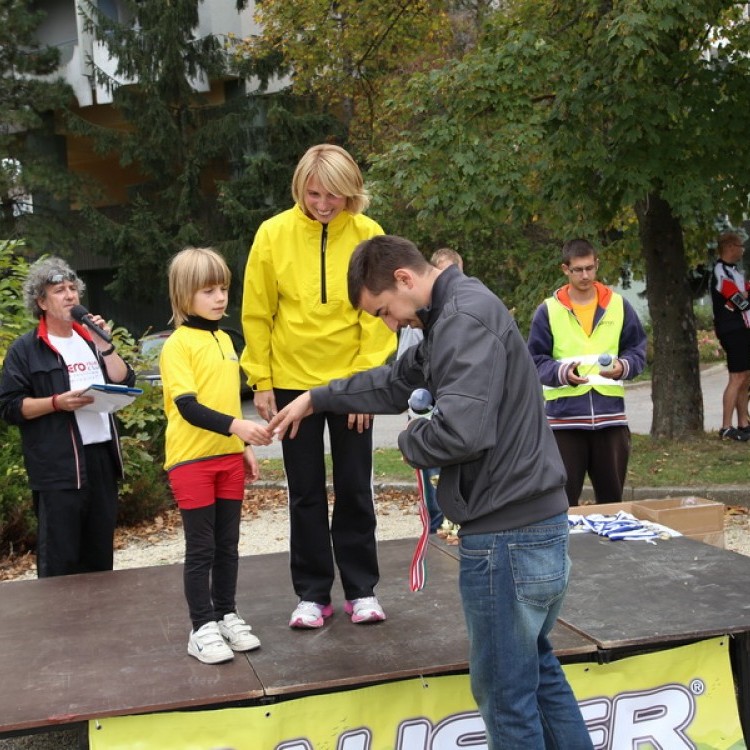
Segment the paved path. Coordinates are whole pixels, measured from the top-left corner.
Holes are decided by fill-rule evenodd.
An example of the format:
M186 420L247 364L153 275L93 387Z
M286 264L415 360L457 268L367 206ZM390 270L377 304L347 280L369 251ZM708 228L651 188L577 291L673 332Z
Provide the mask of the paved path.
M701 383L703 395L704 415L704 430L708 432L716 432L722 425L722 397L728 378L725 364L721 363L705 368L701 373ZM651 384L649 380L639 383L635 383L626 387L626 409L631 431L638 434L649 434L651 429L652 415Z
M727 375L725 365L721 363L703 370L701 377L704 405L704 430L709 431L717 431L721 425L721 402L723 391L727 381ZM626 386L626 407L631 431L638 434L650 434L652 415L651 386L650 380ZM374 434L374 447L397 448L397 435L405 427L406 415L393 416L380 415L375 417ZM256 453L259 458L281 458L281 443L275 442L270 446L257 448ZM259 419L251 401L244 401L243 406L244 415L248 418ZM326 438L326 450L330 449Z

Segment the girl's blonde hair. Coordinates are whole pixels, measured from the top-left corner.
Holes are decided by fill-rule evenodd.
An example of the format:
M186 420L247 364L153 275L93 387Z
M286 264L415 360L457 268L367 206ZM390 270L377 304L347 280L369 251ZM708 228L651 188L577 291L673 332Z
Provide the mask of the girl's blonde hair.
M171 259L168 272L170 301L172 309L172 321L176 327L184 323L191 311L193 298L196 292L203 288L215 285L229 286L231 281L231 272L223 257L213 249L189 247L179 252Z
M305 211L304 199L307 182L314 175L326 190L335 195L347 198L346 209L349 213L358 214L367 209L371 198L365 187L361 171L349 153L341 147L331 144L322 144L311 147L301 158L295 170L292 181L292 195L295 202Z

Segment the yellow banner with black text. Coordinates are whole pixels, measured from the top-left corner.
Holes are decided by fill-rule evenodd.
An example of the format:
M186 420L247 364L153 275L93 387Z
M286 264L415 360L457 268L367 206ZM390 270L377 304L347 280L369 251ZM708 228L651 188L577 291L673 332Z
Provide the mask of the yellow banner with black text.
M251 707L105 718L89 722L90 750L381 750L483 750L484 726L471 695L467 674L399 681ZM582 663L563 666L577 698L596 750L657 750L738 750L746 748L740 725L726 638L717 638L690 645L617 660L607 664Z

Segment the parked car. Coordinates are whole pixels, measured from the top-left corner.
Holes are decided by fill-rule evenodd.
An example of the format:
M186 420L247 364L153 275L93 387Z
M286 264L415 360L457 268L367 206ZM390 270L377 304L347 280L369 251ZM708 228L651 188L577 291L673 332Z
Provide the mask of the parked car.
M137 373L137 379L155 386L161 386L161 381L159 367L159 356L164 343L173 331L169 330L164 330L142 336L139 343L139 356L143 364ZM244 338L240 332L235 329L221 327L229 336L239 359L245 346ZM241 399L252 398L252 391L246 380L245 374L241 371L240 376L241 381L240 392Z

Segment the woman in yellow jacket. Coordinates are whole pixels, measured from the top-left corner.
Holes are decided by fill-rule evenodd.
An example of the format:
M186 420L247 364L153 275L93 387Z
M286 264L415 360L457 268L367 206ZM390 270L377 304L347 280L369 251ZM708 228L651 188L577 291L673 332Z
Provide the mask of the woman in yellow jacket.
M395 337L380 320L352 307L347 296L347 271L350 256L359 242L384 232L377 223L360 213L370 204L360 170L348 152L337 146L325 144L309 148L298 164L291 183L295 206L264 222L258 230L246 266L242 315L246 347L241 363L255 392L254 403L258 414L266 421L302 392L383 363L396 347ZM295 439L284 438L282 448L289 495L290 521L290 562L293 585L299 601L290 619L290 627L319 628L333 612L331 600L335 558L345 595L345 610L354 623L383 621L385 614L373 592L379 578L375 533L376 522L372 486L372 415L318 413L304 420ZM335 499L329 528L323 434L326 424L329 430Z

